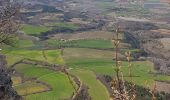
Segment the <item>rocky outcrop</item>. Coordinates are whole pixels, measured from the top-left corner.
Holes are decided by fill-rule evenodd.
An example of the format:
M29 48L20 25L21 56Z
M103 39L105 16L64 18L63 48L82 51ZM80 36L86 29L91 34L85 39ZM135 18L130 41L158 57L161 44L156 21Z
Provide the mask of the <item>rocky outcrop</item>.
M22 99L12 87L12 81L10 76L7 71L5 67L6 67L7 63L5 59L5 56L1 55L0 56L0 100L22 100Z

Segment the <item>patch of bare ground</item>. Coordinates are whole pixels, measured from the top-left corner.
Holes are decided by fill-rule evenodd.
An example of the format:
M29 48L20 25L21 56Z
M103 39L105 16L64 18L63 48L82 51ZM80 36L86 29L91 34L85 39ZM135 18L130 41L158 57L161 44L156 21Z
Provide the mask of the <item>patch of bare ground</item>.
M72 18L70 21L75 24L84 25L85 24L89 24L91 22L89 21L85 21L81 18Z
M170 30L168 29L160 29L156 30L152 30L150 31L155 32L165 35L170 35Z
M150 20L146 19L137 18L131 17L119 17L117 18L123 20L128 21L141 22L150 22Z
M61 33L50 36L51 38L55 39L59 39L72 40L87 39L98 39L111 40L113 37L113 33L112 32L102 31L87 31L85 32L80 32L73 34L67 34Z
M166 50L170 50L170 38L162 38L158 40L163 44L163 45Z
M166 93L170 93L170 83L166 82L156 81L156 85L157 91L161 91L159 92L164 91Z

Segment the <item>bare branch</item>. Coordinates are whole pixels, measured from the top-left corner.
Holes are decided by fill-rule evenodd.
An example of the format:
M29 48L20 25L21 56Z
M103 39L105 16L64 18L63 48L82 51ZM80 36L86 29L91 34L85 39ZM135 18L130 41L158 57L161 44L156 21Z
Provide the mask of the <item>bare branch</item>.
M19 13L19 9L20 7L17 3L16 1L12 0L0 0L0 43L2 44L7 42L5 41L7 41L11 38L16 36L19 28L19 22L17 21L17 17Z

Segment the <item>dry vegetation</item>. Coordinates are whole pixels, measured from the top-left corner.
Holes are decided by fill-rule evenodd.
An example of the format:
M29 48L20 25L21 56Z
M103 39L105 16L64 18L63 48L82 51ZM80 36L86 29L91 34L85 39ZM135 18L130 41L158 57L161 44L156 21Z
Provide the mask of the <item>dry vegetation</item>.
M53 36L51 37L54 39L59 39L72 40L87 39L98 39L111 40L113 36L112 32L102 31L88 31L86 32L80 32L72 34L68 34L60 33L56 34ZM122 38L121 34L120 37L121 38Z
M150 30L153 32L159 33L165 35L169 35L170 34L170 30L168 29L159 29L157 30Z

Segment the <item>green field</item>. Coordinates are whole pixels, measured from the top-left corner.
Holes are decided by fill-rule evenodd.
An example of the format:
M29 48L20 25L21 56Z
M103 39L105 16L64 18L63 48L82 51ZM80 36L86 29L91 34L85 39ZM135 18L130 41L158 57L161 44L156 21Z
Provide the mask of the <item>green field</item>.
M13 64L15 62L20 60L24 58L26 58L34 60L42 61L46 61L50 63L63 64L64 64L64 62L60 54L60 51L58 50L46 50L45 52L47 59L47 60L45 59L41 50L14 50L12 51L8 50L10 51L5 51L4 54L6 54L8 62L9 65Z
M57 72L43 68L41 68L41 66L24 65L22 64L23 65L19 65L16 67L17 71L18 71L24 74L25 77L30 78L37 78L37 80L44 82L45 82L52 87L52 90L47 92L40 93L29 95L25 97L26 99L27 100L58 100L70 98L73 92L73 88L71 84L70 84L68 79L66 75L60 72ZM35 91L34 87L33 90L34 91ZM21 88L20 86L19 90ZM25 88L24 86L23 88Z
M37 93L47 91L50 89L48 87L40 83L32 82L24 82L26 83L19 84L14 86L14 89L17 90L18 94L22 96L24 95L28 95L33 93Z
M98 39L94 40L96 39L92 40L76 40L68 41L64 42L66 41L62 41L51 39L47 41L49 42L47 43L51 46L56 47L61 47L59 46L66 47L75 47L90 48L104 49L108 49L113 48L111 41L107 40L102 40Z
M45 32L51 30L51 28L43 26L40 26L36 25L38 26L25 24L21 26L23 27L20 29L26 33L26 34L31 35L38 35L42 33L40 32Z
M16 47L22 49L34 46L34 43L30 40L19 40L16 45L18 46Z
M109 75L114 75L115 73L114 68L115 70L114 64L115 66L115 62L111 60L113 53L110 51L104 51L102 52L101 50L97 51L96 49L96 51L92 49L81 49L73 48L71 49L65 49L65 57L64 57L68 66L72 68L77 68L82 69L91 70L98 74ZM137 85L141 85L143 86L147 85L145 84L147 81L148 85L153 85L155 79L156 80L161 80L170 81L170 76L158 75L154 75L149 73L153 71L153 65L151 62L147 61L135 61L137 62L132 62L132 67L133 65L132 72L133 76L136 76L132 78ZM121 71L123 72L124 76L128 76L129 71L127 62L123 61ZM129 80L129 78L127 77L124 78L127 80ZM85 53L85 51L88 51L88 53ZM73 53L68 53L71 52Z
M89 88L89 93L92 99L93 100L109 100L109 94L106 88L100 81L96 79L96 75L91 71L87 70L75 69L77 70L71 70L71 73L79 77L83 83L87 85Z
M69 30L75 30L81 28L79 26L72 23L66 22L58 22L49 26L53 26L55 28L53 29L62 30L66 29Z
M76 98L76 100L85 100L89 98L92 100L112 100L112 98L116 100L131 99L136 96L135 100L150 100L155 98L158 100L162 100L170 95L169 89L170 83L170 76L161 68L170 66L167 62L164 67L161 60L155 66L155 62L151 60L160 47L164 53L170 52L164 48L170 49L170 45L166 46L168 40L164 39L164 36L168 36L168 32L170 28L170 2L169 5L160 0L22 0L17 1L17 4L22 1L25 6L20 8L16 3L9 0L6 3L1 0L0 3L0 9L2 9L0 17L0 61L0 65L4 64L5 68L0 68L0 72L5 71L1 77L8 77L4 81L10 85L15 92L25 100L72 100L72 98ZM4 93L0 93L0 98L8 98L7 92L12 92L0 85L0 90L2 89ZM157 54L159 55L154 56L166 61L169 55ZM165 41L156 41L162 37ZM150 48L157 48L152 53ZM143 36L142 32L148 34L147 36ZM131 65L131 74L130 72L129 65ZM128 57L132 62L127 61ZM21 21L19 17L21 12ZM134 26L138 24L138 28ZM116 67L116 65L120 67L120 69ZM163 46L159 43L162 42ZM130 51L131 54L127 55Z
M50 39L51 40L34 42L34 43L30 40L19 40L17 47L6 47L1 52L7 56L8 65L11 65L16 62L24 58L35 60L48 62L52 64L56 64L65 65L71 69L70 72L80 78L81 81L89 87L89 93L93 100L108 100L109 96L108 92L106 88L100 81L96 79L96 74L104 75L108 75L112 76L115 75L115 61L112 60L114 56L114 51L108 50L107 49L113 48L110 40L91 39L83 40L61 41ZM21 84L21 77L13 76L12 80L15 81L13 85L17 92L22 95L29 94L29 95L23 97L27 100L57 100L66 99L70 98L74 90L65 74L44 68L43 66L28 65L20 64L22 65L17 65L15 69L19 72L23 74L25 79L30 78L34 78L33 82L27 81ZM132 61L132 66L133 82L138 85L145 86L149 85L152 86L155 80L170 81L170 76L158 75L151 74L150 72L153 72L153 64L148 61ZM123 73L125 80L129 80L128 73L128 65L126 61L122 61L122 65L121 70ZM45 54L47 58L46 60L43 55L42 49L46 41L50 45L48 46L54 48L45 51ZM68 47L64 49L64 54L62 57L60 49L53 49L60 47L58 46ZM36 83L36 80L47 83L50 87L48 87L40 83ZM140 49L130 49L133 52L140 52ZM125 48L122 52L129 49ZM52 90L48 91L51 87ZM36 94L30 94L34 92ZM107 50L100 50L105 49Z

